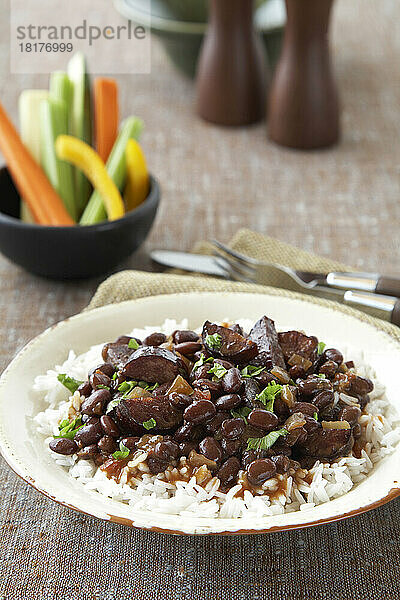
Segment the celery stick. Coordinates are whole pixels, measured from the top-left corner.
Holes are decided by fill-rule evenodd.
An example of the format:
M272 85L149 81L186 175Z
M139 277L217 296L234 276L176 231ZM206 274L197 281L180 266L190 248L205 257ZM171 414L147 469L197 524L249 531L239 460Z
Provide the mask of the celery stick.
M91 104L89 77L87 73L85 58L81 52L77 52L70 60L68 64L68 75L72 83L73 92L70 133L82 140L91 145L92 139ZM90 183L81 171L74 169L75 183L76 203L78 207L79 214L81 214L87 203L90 195L91 189Z
M108 173L121 192L126 178L126 156L125 152L127 143L130 138L138 139L144 126L143 121L134 116L128 118L122 123L119 134L108 159L106 165ZM107 219L106 214L100 194L96 191L94 191L82 216L80 222L81 225L88 225L97 223Z
M66 73L62 71L55 71L50 74L50 80L49 85L50 97L53 99L65 102L68 118L68 129L67 133L72 134L71 128L72 124L72 110L73 88L71 81Z
M67 133L67 109L65 103L59 100L49 99L42 102L40 109L41 145L41 162L46 174L52 185L62 199L67 210L73 219L76 221L78 216L74 198L73 173L71 166L67 163L57 158L55 151L55 140L59 135Z
M20 95L18 104L21 139L32 155L35 160L40 164L40 134L39 107L42 101L48 98L48 94L47 90L41 90L24 90ZM22 221L33 223L34 219L28 207L25 202L21 199L20 216Z
M40 106L43 101L48 99L49 94L47 90L24 90L19 97L19 110L20 132L22 141L25 144L36 161L40 164L40 131L39 114Z

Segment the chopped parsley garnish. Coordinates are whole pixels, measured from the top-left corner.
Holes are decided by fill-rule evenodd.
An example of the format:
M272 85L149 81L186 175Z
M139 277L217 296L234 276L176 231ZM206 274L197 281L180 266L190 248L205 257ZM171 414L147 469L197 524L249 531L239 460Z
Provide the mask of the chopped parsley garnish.
M222 337L220 334L216 333L214 334L208 334L205 339L205 344L211 348L215 350L219 350L221 346L222 342Z
M231 414L233 418L242 418L247 425L247 419L248 415L253 411L248 407L244 406L237 409L231 409Z
M151 418L143 423L143 427L147 430L149 430L155 427L156 426L156 422L154 418Z
M317 422L318 420L318 413L316 412L314 412L313 417Z
M254 398L263 403L268 411L273 412L274 401L277 396L281 393L282 389L282 385L271 382L265 387L263 391Z
M156 383L152 385L144 381L139 381L137 384L138 387L140 387L145 390L151 392L155 390L159 385L160 384Z
M133 387L137 387L137 381L123 381L118 387L118 391L122 392L124 398L135 388Z
M112 380L116 380L117 376L117 372L115 372L112 377Z
M273 413L274 405L275 398L270 399L265 405L266 410Z
M54 438L65 438L73 440L75 435L77 431L83 427L80 415L74 419L70 421L66 419L60 422L59 427L59 435L54 436Z
M318 355L322 355L324 351L325 347L326 349L326 344L323 342L319 342L317 347L317 351Z
M281 436L285 436L289 433L287 429L282 428L282 429L271 432L265 436L261 438L249 438L247 441L247 451L252 449L257 450L267 450L272 447L275 443Z
M131 349L137 350L139 347L139 343L135 340L137 339L131 338L128 343L128 347Z
M247 366L241 370L241 374L243 378L248 378L255 377L261 374L265 369L265 367L258 367L250 365Z
M193 371L197 370L198 368L202 366L206 363L213 362L214 359L211 357L207 359L206 359L204 354L202 352L199 359L199 360L194 363L193 367Z
M324 374L317 374L316 376L321 379L326 379L326 375Z
M130 452L129 448L125 447L124 445L122 441L121 441L119 445L119 450L115 451L112 456L116 460L121 460L125 459L129 456Z
M65 374L59 374L57 378L59 382L63 385L72 393L74 393L83 382L75 379Z
M98 389L103 389L110 390L110 387L102 384L100 384L95 387Z
M123 392L123 399L127 398L132 390L136 387L139 387L146 391L152 392L159 386L158 382L152 385L144 381L137 382L133 380L131 381L125 381L121 383L118 387L118 391Z
M212 374L214 375L216 379L222 379L225 375L227 373L227 369L222 365L218 363L214 363L210 370L207 371L207 373Z

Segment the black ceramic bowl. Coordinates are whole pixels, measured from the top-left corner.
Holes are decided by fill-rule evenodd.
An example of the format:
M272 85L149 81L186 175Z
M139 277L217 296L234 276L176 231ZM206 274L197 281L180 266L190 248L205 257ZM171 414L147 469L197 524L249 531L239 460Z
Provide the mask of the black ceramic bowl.
M54 227L25 223L19 219L20 199L7 170L4 166L0 171L0 251L9 259L34 274L55 279L67 279L88 278L109 272L130 255L142 244L151 229L157 210L160 198L160 187L152 176L150 192L146 200L136 209L126 214L123 218L110 222L105 222L88 226Z

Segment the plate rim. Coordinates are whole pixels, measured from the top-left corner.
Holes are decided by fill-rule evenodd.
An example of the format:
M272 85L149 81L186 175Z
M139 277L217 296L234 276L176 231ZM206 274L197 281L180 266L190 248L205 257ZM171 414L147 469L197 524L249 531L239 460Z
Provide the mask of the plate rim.
M338 515L334 515L300 523L273 526L262 529L248 529L202 532L192 532L164 527L139 525L132 519L107 512L102 515L96 514L54 496L20 468L12 454L8 451L0 429L0 452L7 464L17 476L43 495L60 505L91 517L141 530L177 535L253 535L306 528L327 524L359 515L384 505L400 496L400 483L395 480L399 487L392 487L385 496L367 505ZM166 298L188 296L219 296L223 295L280 297L280 294L251 292L223 290L222 291L180 292L129 299L121 302L108 304L91 309L86 309L51 325L29 341L22 349L18 351L0 376L0 392L7 378L15 363L28 351L51 333L54 329L63 327L72 321L78 320L89 314L106 312L122 305L151 303L161 298ZM315 302L315 298L294 292L288 294L286 290L281 290L285 292L283 297L315 306L316 304L325 308L341 312L346 315L356 319L373 330L378 332L400 348L400 342L389 331L379 328L376 324L367 321L365 313L352 309L349 313L341 310L341 306L337 302L326 300L321 304Z

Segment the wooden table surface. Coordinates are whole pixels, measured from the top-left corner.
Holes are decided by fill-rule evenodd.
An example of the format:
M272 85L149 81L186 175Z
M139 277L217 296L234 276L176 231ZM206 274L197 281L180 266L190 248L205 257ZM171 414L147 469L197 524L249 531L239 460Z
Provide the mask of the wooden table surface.
M151 234L144 247L120 268L152 269L147 252L154 247L189 250L197 240L216 237L226 242L242 225L272 235L304 248L365 269L396 272L400 255L398 228L400 213L400 121L399 117L400 75L398 60L400 53L400 6L396 0L382 0L379 12L374 0L339 0L336 6L332 33L335 65L342 103L343 136L340 145L330 150L308 153L285 150L267 142L265 123L242 129L222 129L202 123L193 114L194 90L192 83L175 71L166 58L158 41L153 41L152 75L120 77L122 115L134 113L145 119L146 127L143 142L152 172L159 178L163 192L161 207ZM1 372L16 351L47 326L81 310L89 301L99 280L62 283L37 278L23 271L0 256L0 333L3 350L0 357ZM7 109L16 120L16 100L23 88L46 86L47 77L10 75L8 53L8 18L0 21L0 98ZM7 1L0 0L1 13L5 14Z

